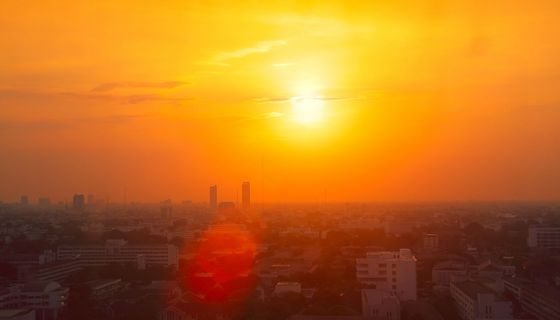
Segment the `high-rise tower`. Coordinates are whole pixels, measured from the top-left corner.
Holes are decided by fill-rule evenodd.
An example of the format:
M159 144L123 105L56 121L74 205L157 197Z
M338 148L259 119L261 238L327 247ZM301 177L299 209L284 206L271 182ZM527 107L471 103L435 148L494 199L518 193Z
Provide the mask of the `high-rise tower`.
M242 183L242 208L244 209L248 209L250 206L250 183L246 181Z
M217 195L217 185L211 185L209 191L209 204L211 208L216 209L217 207L218 200Z

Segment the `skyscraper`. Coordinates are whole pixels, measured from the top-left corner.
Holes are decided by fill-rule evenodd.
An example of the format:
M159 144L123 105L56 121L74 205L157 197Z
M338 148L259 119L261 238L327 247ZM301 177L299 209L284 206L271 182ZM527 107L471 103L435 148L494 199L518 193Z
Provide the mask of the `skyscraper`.
M73 208L76 209L83 209L85 206L85 196L82 194L75 194L73 197Z
M210 207L216 209L217 207L218 200L217 195L217 185L212 185L214 186L210 186L209 195L209 201Z
M248 209L250 206L250 183L246 181L242 183L242 208L244 209Z
M23 205L27 205L29 204L29 200L28 196L24 195L20 197L20 204Z

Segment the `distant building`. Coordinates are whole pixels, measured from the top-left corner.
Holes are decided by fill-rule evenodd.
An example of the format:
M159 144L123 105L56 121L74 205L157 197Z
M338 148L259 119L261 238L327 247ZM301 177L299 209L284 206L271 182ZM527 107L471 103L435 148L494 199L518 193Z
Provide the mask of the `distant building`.
M360 258L356 259L356 265L357 279L360 283L372 286L378 289L390 292L398 297L401 301L412 300L416 300L417 296L416 259L413 255L410 249L401 249L396 252L383 251L377 252L368 252L365 258Z
M250 206L250 183L248 182L243 182L242 185L242 208L244 209L248 209Z
M160 214L161 218L167 219L172 217L172 212L173 207L169 204L162 204L162 205L160 208Z
M216 209L217 207L218 201L218 197L217 192L218 194L217 185L212 185L214 186L210 186L209 193L209 204L211 208Z
M361 289L362 309L363 318L379 320L401 320L401 307L399 299L393 294L384 290L374 289Z
M91 296L94 300L101 300L109 298L124 287L124 285L121 279L101 279L99 280L93 280L86 283L90 290Z
M445 286L449 286L451 282L456 281L461 281L466 280L467 275L467 271L466 264L461 261L444 261L433 266L432 271L432 281L434 285Z
M95 198L93 194L88 194L87 199L87 205L91 206L95 204Z
M277 282L275 286L274 291L274 295L279 296L283 295L287 293L294 293L301 294L302 292L302 288L301 283L297 282Z
M57 256L58 260L67 260L79 258L83 266L101 266L108 265L112 263L129 263L134 265L138 265L140 257L145 260L145 265L178 266L178 250L176 246L165 244L139 245L129 245L123 240L107 240L105 245L70 245L57 247Z
M24 195L20 197L20 204L23 205L27 205L29 204L29 200L28 196Z
M0 291L0 309L31 309L35 311L36 319L49 319L54 320L58 319L61 311L66 307L69 289L61 286L59 283L50 281L43 281L39 282L31 282L21 285L16 285Z
M81 263L77 258L72 260L51 262L42 264L21 264L17 265L18 275L18 279L26 281L34 280L35 281L55 281L60 282L64 280L73 273L82 269Z
M527 244L529 248L534 249L560 249L560 226L533 225L528 227L528 233Z
M423 246L425 251L432 252L437 251L439 247L439 238L438 234L430 233L424 233L423 236Z
M220 202L218 206L218 210L222 213L230 213L234 212L236 207L234 202L229 202Z
M450 292L459 315L464 320L492 319L497 320L506 320L513 319L512 312L512 303L499 297L495 292L477 282L469 281L464 282L452 282L450 288Z
M34 310L30 309L3 309L5 310L0 310L0 320L34 320L36 319L36 315Z
M44 197L40 197L39 199L38 197L38 202L37 202L39 206L49 206L51 204L49 198Z
M560 289L547 284L540 284L528 279L512 278L506 278L503 280L504 284L504 291L512 295L524 311L530 314L539 320L555 320L560 319Z
M85 207L85 196L82 194L75 194L73 197L73 208L79 210L84 209Z

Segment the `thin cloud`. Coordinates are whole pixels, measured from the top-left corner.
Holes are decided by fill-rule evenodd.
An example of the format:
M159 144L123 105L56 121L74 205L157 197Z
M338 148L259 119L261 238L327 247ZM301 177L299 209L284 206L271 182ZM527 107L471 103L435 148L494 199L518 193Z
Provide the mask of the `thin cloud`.
M128 115L119 114L114 115L95 117L91 117L68 119L53 119L37 121L8 121L0 122L0 130L52 130L71 129L80 125L118 125L127 123L147 116L147 115L138 114Z
M95 87L90 91L95 92L106 92L118 89L127 88L143 88L166 89L170 89L189 84L187 82L179 81L168 81L166 82L120 82L104 83L99 85Z
M290 102L295 98L293 97L255 97L257 98L252 98L251 100L258 103L285 103ZM360 97L325 97L317 96L319 97L308 98L311 99L315 99L325 101L335 101L354 100L362 98Z
M104 100L115 101L119 102L123 104L138 104L148 102L169 102L177 104L183 102L192 100L192 98L167 97L155 94L148 94L126 95L119 95L97 94L68 93L63 93L63 95L76 98L96 100Z
M252 54L263 53L270 51L274 47L286 45L288 41L282 40L272 40L268 41L264 41L258 42L253 46L231 51L222 52L217 54L214 59L214 63L219 64L224 64L227 60L242 58Z

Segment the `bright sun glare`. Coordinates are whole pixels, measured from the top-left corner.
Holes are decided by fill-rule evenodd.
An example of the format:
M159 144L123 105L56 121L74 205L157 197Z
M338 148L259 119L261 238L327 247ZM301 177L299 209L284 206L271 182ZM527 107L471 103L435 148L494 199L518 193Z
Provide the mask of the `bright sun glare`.
M324 114L324 103L321 97L311 97L300 96L291 98L291 103L293 108L293 112L294 120L299 123L304 124L312 124L317 123L323 120Z

